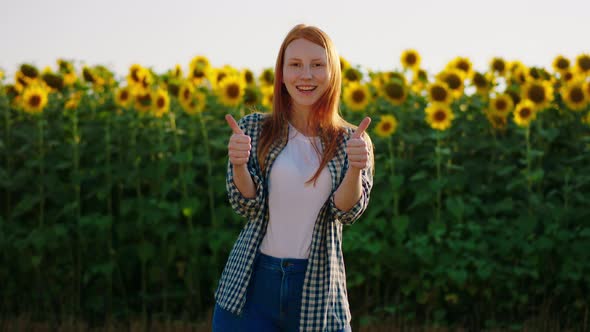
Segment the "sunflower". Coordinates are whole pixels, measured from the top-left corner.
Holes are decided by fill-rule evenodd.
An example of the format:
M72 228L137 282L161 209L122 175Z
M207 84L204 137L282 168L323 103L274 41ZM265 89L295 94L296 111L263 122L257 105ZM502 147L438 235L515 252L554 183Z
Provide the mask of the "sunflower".
M137 111L141 113L145 113L149 111L152 107L153 101L153 94L149 91L141 91L134 95L134 101L135 101L134 105Z
M190 81L186 81L181 84L179 91L179 102L186 113L192 115L202 112L205 106L206 102L206 94L200 90L196 90Z
M531 78L529 75L529 70L527 67L523 66L519 67L512 72L510 79L514 82L521 85L526 83Z
M197 90L192 93L192 97L186 104L182 104L183 108L187 114L192 115L198 114L199 113L203 111L206 105L206 94L199 90Z
M173 79L173 80L166 82L165 85L170 96L178 98L179 91L180 85L180 79Z
M451 92L448 87L448 86L445 82L437 81L430 84L427 88L427 94L429 101L433 103L437 103L450 104L453 99Z
M536 80L550 80L552 76L543 68L537 67L532 67L528 69L528 76Z
M590 125L590 111L586 113L587 114L583 116L581 120L583 121L581 122L587 125Z
M524 100L516 106L514 113L514 121L518 126L523 127L528 127L532 121L536 118L537 112L535 104L529 100Z
M486 114L487 119L494 129L502 130L506 129L507 125L507 116L505 115L500 114L496 113L488 112Z
M70 61L67 61L62 59L58 59L57 62L59 69L59 73L61 73L63 77L64 83L64 85L69 86L73 85L77 80L77 76L75 72L75 69L73 65Z
M419 53L414 49L408 49L404 51L403 51L400 58L401 63L403 68L408 69L412 69L414 70L419 68L420 66L421 58Z
M581 54L576 57L575 66L575 70L579 73L586 75L586 76L590 74L590 54Z
M64 81L63 77L59 74L54 73L47 71L48 72L44 72L41 76L42 80L54 91L59 91L63 90L64 86Z
M170 71L170 77L176 79L182 79L183 77L183 72L182 67L180 64L176 64L174 69Z
M261 86L262 98L262 105L268 109L272 109L273 106L274 88L273 86L263 86L262 88Z
M462 72L464 77L466 78L470 78L472 77L474 72L473 70L473 66L469 58L465 57L457 57L447 64L446 68L449 69L456 69Z
M208 79L211 84L212 89L215 90L222 82L222 81L228 77L235 77L241 80L245 86L245 81L243 80L243 76L240 75L239 71L234 68L227 65L219 68L211 68L207 73Z
M42 112L48 101L48 94L47 90L42 87L38 85L29 85L24 91L23 96L21 101L24 111L30 114L39 114Z
M244 95L244 91L245 85L243 81L239 78L234 76L230 76L223 79L219 84L216 90L217 95L220 99L221 103L227 106L237 106L241 102Z
M411 88L415 93L420 94L424 91L428 82L428 73L423 69L417 69L413 71L412 81L411 84Z
M406 100L407 96L406 86L400 80L396 79L391 79L382 85L381 94L390 102L395 105L400 105Z
M455 98L459 97L463 94L464 88L464 77L462 72L457 69L447 69L438 74L437 77L440 80L446 83L450 91Z
M497 114L505 115L509 114L512 110L514 106L512 98L507 94L501 94L490 100L490 112Z
M76 92L71 95L69 99L65 102L64 107L67 110L72 110L78 108L82 96L81 92Z
M71 61L68 61L63 59L59 59L56 61L59 69L59 72L64 74L68 73L73 72L75 71L74 66Z
M141 92L145 94L153 82L153 78L151 72L147 69L137 64L133 64L129 69L129 72L127 77L127 81L128 85L134 89L142 90Z
M207 57L201 55L197 55L199 56L196 56L190 61L189 68L193 69L194 68L200 68L204 70L210 67L211 67L210 62Z
M184 106L191 102L193 95L194 91L194 87L190 81L185 81L183 82L182 82L179 88L178 98L181 105Z
M558 55L553 61L552 66L554 70L554 72L558 73L562 73L570 68L570 60L565 57L562 55Z
M407 81L405 76L403 73L395 71L389 71L387 72L383 72L381 76L383 84L384 83L386 83L392 79L397 80L403 84L404 86L407 85Z
M491 81L487 79L485 75L479 72L475 72L471 81L472 85L476 87L476 93L483 96L487 96L492 86L492 82Z
M20 72L21 72L27 77L30 79L37 79L35 78L39 77L39 70L34 66L30 64L22 64L20 67Z
M389 137L394 134L397 128L398 124L398 122L396 118L392 115L382 115L380 121L374 129L376 134L380 137L385 138Z
M207 77L208 73L211 69L210 67L196 66L192 66L189 68L188 79L194 84L198 85L203 83Z
M584 82L579 80L578 81L572 82L563 86L560 91L563 98L564 103L568 106L568 108L574 111L580 111L584 109L589 102L589 98L587 94L584 90Z
M522 86L522 99L526 99L531 101L537 110L541 110L549 106L549 105L553 99L553 88L548 81L536 80L531 80Z
M19 98L19 92L16 88L15 85L9 84L4 86L3 86L1 91L0 94L3 93L12 101L14 101L14 99Z
M274 70L271 68L267 68L262 71L262 72L258 78L260 85L265 86L273 86L274 82Z
M3 70L0 69L0 81L3 81L5 75Z
M115 93L115 102L119 107L126 108L130 106L130 103L132 99L132 95L131 90L129 87L125 87L121 88L118 88Z
M141 65L137 64L133 64L129 67L129 71L128 74L126 78L129 85L133 85L138 84L140 83L141 79L140 77L143 72L144 68Z
M576 75L571 69L567 69L569 70L566 70L561 73L560 74L560 79L563 83L567 83L573 80L576 76Z
M165 114L169 112L170 101L168 93L166 89L162 88L158 88L157 90L153 92L153 98L152 96L153 104L152 111L155 117L161 118Z
M38 83L37 79L33 79L27 76L20 70L15 73L15 86L18 91L21 92L28 86L38 84Z
M513 60L508 63L507 66L508 71L512 74L517 70L521 68L525 68L526 67L521 61L517 60Z
M369 102L370 92L367 86L358 82L351 82L344 87L343 96L344 103L353 111L360 111L364 110L367 106Z
M344 83L354 82L358 82L362 80L363 76L361 72L357 69L353 67L349 67L345 68L342 74L342 78Z
M352 66L351 65L344 57L340 56L339 55L339 60L341 71L343 71L347 68Z
M521 102L521 97L517 90L511 87L509 87L503 92L506 94L512 99L512 105L516 105Z
M255 77L253 73L250 69L243 69L240 74L243 80L248 86L252 86L256 84Z
M502 76L506 73L507 65L505 60L499 57L494 57L490 62L490 70L494 73L499 74L497 75Z
M454 118L454 115L450 109L449 105L440 103L433 103L425 109L426 115L426 120L429 125L434 129L442 131L446 130L450 127L452 122Z

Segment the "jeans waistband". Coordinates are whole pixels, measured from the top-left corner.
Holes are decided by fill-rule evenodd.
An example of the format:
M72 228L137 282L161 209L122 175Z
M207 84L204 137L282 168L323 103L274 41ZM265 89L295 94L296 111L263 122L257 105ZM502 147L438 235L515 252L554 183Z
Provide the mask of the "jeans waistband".
M268 269L286 272L303 272L306 270L308 259L283 258L279 258L271 256L258 252L257 263L258 266L263 268Z

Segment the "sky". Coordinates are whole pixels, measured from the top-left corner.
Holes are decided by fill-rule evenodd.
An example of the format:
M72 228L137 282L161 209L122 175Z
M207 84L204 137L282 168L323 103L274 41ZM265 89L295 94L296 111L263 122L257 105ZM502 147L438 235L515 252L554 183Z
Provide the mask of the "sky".
M0 0L0 67L10 77L22 63L31 63L41 68L54 65L58 58L73 60L76 64L105 65L119 76L125 75L130 65L138 63L161 73L179 64L186 69L193 56L203 55L209 58L213 66L231 65L238 68L250 68L256 73L267 67L273 67L280 44L287 33L295 24L302 23L318 26L332 38L340 55L353 64L372 70L392 70L401 68L399 58L404 49L414 48L421 54L423 67L430 72L438 72L455 56L467 56L477 70L485 70L492 57L499 56L509 60L521 60L525 65L549 67L556 55L561 54L572 59L582 53L590 53L590 0L499 0L491 1L469 0L408 0L404 1L350 0L327 1L315 0L281 1L273 0L191 0L100 0Z

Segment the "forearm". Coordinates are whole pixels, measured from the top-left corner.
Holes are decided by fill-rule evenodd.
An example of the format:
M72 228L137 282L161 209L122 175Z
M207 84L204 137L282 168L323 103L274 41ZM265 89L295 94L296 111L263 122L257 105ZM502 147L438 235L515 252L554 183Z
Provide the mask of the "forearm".
M334 195L334 203L337 208L342 211L348 211L358 202L361 197L362 193L362 188L361 169L353 167L349 167L347 171L344 178L339 187L336 191Z
M254 182L249 172L246 164L238 166L233 166L233 179L234 183L242 195L246 198L254 198L256 195L256 190Z

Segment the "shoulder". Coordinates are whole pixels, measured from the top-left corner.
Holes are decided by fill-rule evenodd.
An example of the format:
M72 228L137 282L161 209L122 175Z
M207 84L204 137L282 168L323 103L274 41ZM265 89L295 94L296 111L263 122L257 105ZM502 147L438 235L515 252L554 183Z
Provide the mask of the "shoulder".
M262 113L256 112L257 113L252 113L245 116L241 118L238 122L239 127L247 134L251 134L260 132L262 125L269 114Z
M270 114L268 114L257 112L246 115L238 121L238 124L241 124L246 126L251 125L256 125L264 121L269 115Z

